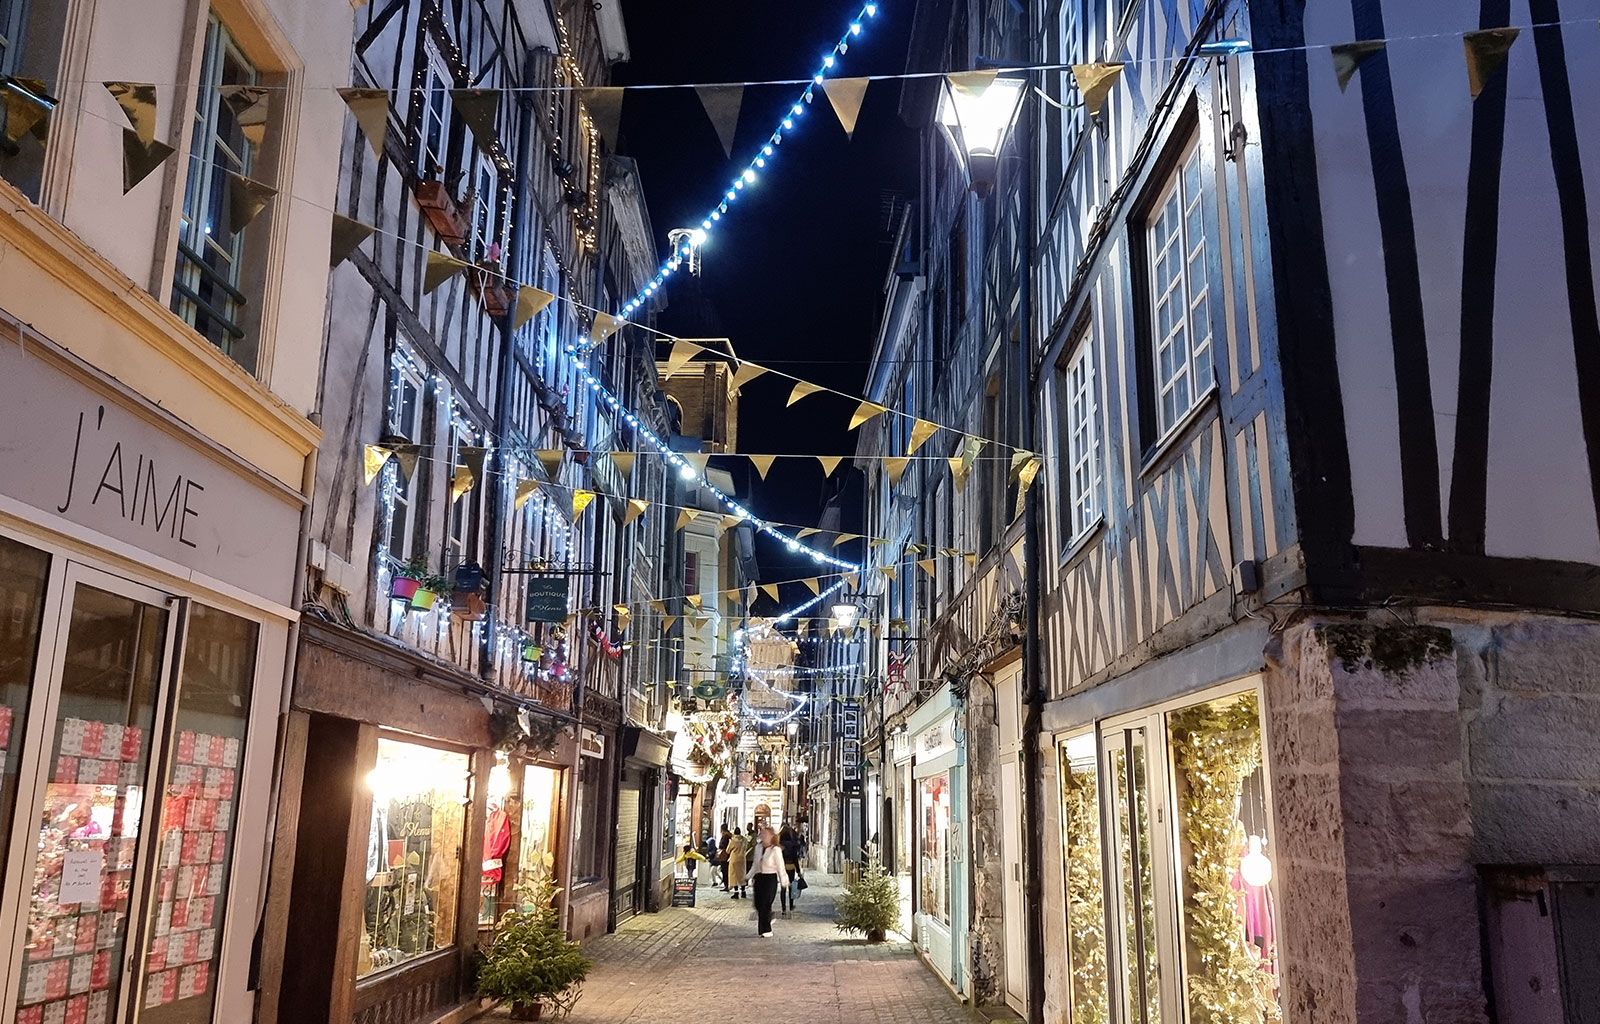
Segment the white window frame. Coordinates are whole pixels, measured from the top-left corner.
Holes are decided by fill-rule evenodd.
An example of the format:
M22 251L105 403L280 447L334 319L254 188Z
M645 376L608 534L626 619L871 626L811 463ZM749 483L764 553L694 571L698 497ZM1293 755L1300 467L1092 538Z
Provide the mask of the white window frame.
M1102 521L1103 473L1101 455L1101 431L1098 376L1093 333L1085 330L1072 356L1058 374L1060 427L1058 459L1065 539L1070 548Z
M500 245L500 262L503 267L508 261L508 233L506 219L503 212L497 217L496 206L500 184L498 168L488 156L479 150L474 159L473 204L471 219L473 238L473 254L479 262L487 261L489 247L493 244Z
M1210 243L1207 233L1203 172L1197 132L1185 147L1146 220L1153 394L1159 436L1171 433L1215 386L1209 284ZM1179 256L1176 268L1168 266L1173 255ZM1181 316L1170 316L1170 310L1181 310Z
M449 575L456 566L476 560L469 548L474 515L477 507L476 494L483 481L475 481L473 488L456 500L447 502L447 525L445 541L446 562L442 570ZM461 419L455 416L451 423L450 446L450 473L445 482L447 498L457 468L464 465L460 450L473 441L473 430Z
M449 90L454 87L454 79L445 66L441 57L430 40L425 46L424 53L425 68L421 100L422 106L418 138L418 176L424 180L433 179L443 180L448 177L450 169L447 163L449 153L452 106ZM430 143L431 135L430 126L437 123L437 153Z
M422 429L423 413L427 392L425 378L398 352L390 358L386 419L392 431L412 442L419 442ZM413 481L407 481L392 460L385 470L385 486L390 489L396 515L391 515L385 525L385 548L391 557L403 561L412 556L416 521L416 503L413 499ZM411 407L410 422L404 422L404 393L407 386L414 391L415 399ZM395 537L395 520L400 520L401 536Z

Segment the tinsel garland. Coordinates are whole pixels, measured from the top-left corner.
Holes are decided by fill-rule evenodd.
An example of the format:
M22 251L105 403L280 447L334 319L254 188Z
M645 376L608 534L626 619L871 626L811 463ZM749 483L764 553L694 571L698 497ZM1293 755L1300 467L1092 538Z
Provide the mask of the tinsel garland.
M1275 978L1248 946L1232 880L1247 839L1238 818L1243 784L1262 764L1257 701L1253 693L1228 703L1214 702L1185 709L1170 716L1169 729L1174 766L1185 782L1178 803L1189 851L1185 904L1186 938L1189 952L1188 995L1191 1024L1277 1024L1282 1016L1274 992Z
M1070 967L1071 1019L1075 1024L1106 1024L1108 1017L1106 942L1104 907L1104 884L1095 775L1074 773L1064 764L1062 786L1066 817L1065 829L1068 909L1067 922Z

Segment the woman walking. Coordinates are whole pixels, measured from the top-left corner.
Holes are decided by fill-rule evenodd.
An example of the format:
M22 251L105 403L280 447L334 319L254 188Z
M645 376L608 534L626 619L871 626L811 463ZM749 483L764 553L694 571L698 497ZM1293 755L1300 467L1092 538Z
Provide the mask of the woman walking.
M726 847L726 864L729 882L733 890L731 898L736 899L744 898L747 894L746 889L747 883L746 862L750 847L749 843L736 825Z
M780 892L785 915L797 904L800 888L805 885L802 868L801 840L797 832L786 823L779 834L778 838L783 857L786 874L786 883Z
M751 869L745 881L753 885L758 919L758 932L761 937L772 937L772 916L773 904L785 871L782 849L772 828L768 826L762 828Z

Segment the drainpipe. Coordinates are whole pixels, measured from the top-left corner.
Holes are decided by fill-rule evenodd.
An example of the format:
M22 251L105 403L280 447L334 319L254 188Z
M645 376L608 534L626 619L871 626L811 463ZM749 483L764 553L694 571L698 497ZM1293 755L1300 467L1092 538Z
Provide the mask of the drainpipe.
M1039 487L1029 487L1024 500L1025 557L1024 562L1024 592L1025 638L1024 642L1023 789L1025 852L1024 862L1028 971L1028 1019L1031 1024L1043 1024L1045 992L1045 963L1043 905L1042 759L1040 749L1045 685L1043 664L1040 566L1044 547ZM1018 395L1027 403L1020 417L1022 449L1036 451L1037 390L1032 379L1033 322L1031 300L1036 162L1033 123L1025 94L1019 149L1023 163L1020 206L1023 220L1019 232L1019 316L1021 324L1016 359Z

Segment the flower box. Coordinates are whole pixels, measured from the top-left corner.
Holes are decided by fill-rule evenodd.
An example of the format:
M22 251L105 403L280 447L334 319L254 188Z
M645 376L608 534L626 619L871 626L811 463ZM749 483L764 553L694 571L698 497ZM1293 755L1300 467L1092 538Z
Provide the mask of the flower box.
M437 235L449 245L458 246L464 244L468 234L467 224L456 203L440 181L424 180L416 183L415 195L425 217Z

